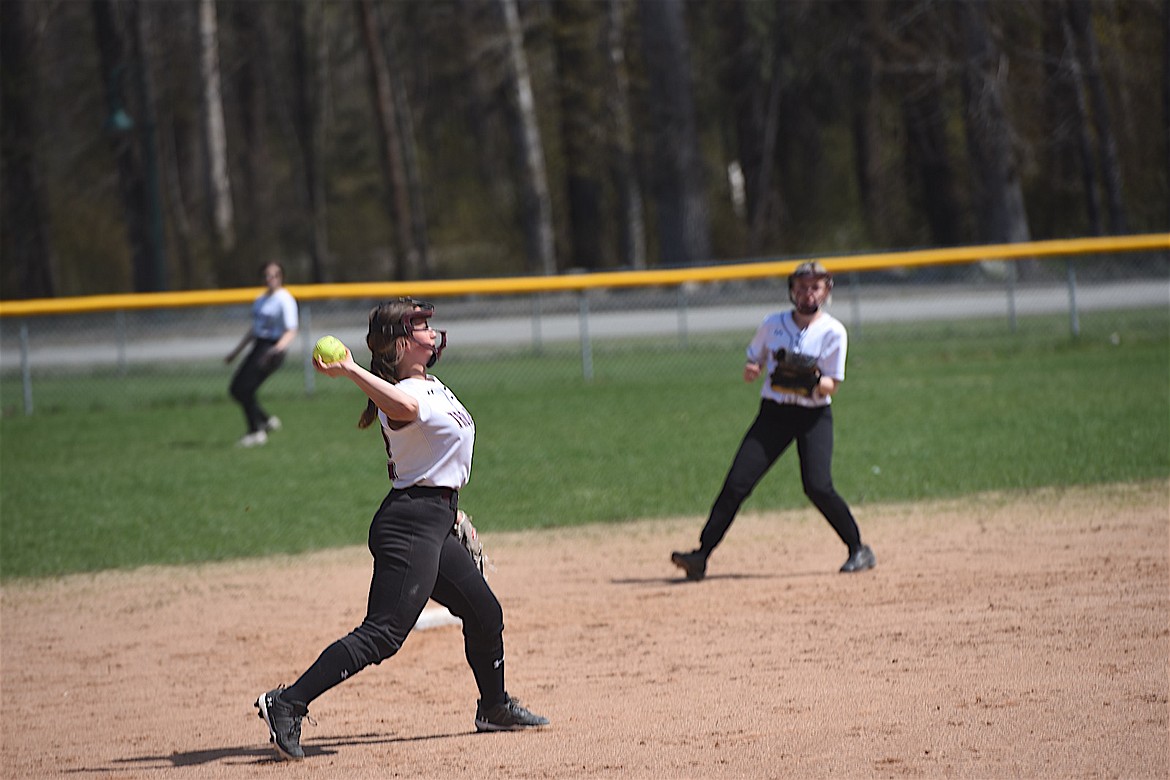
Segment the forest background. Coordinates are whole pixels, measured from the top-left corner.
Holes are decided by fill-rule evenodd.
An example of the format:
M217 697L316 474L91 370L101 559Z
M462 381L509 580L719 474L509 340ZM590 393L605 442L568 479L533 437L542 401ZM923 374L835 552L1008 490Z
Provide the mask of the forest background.
M479 277L683 265L733 260L1167 230L1170 117L1170 0L431 0L427 2L343 0L0 0L0 65L3 139L0 166L0 299L254 285L261 261L281 260L292 283Z

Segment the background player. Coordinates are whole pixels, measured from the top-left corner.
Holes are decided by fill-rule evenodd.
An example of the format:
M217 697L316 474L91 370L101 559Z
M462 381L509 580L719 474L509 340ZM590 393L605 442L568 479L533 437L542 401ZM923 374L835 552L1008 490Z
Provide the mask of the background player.
M759 413L744 437L700 536L700 547L690 552L673 552L671 561L686 572L687 579L700 580L705 576L708 558L727 532L740 506L769 468L795 439L804 491L847 546L850 553L840 572L859 572L876 566L876 559L870 547L862 543L860 533L849 507L833 487L831 472L833 441L831 399L845 377L847 338L845 326L822 309L832 290L832 277L823 266L816 262L798 265L787 281L794 310L770 315L761 323L748 347L743 377L749 384L766 372Z
M373 518L368 537L374 565L366 616L359 627L327 647L309 669L290 687L270 690L255 703L281 758L303 759L299 728L312 700L371 664L377 664L396 653L431 598L462 620L465 652L480 694L474 722L478 731L512 730L547 725L548 720L527 710L506 692L504 682L503 617L500 605L469 552L454 534L459 492L470 476L475 430L472 417L449 389L426 370L438 360L446 343L446 331L435 332L428 323L434 307L408 298L380 305L370 313L367 344L373 356L369 372L356 364L347 349L344 359L327 365L315 360L315 369L332 377L347 377L370 399L358 425L365 428L378 419L386 446L391 489Z
M296 337L299 323L297 302L289 291L283 287L284 271L280 264L271 262L261 268L267 290L254 301L252 308L252 326L239 343L224 359L229 365L250 342L254 346L234 375L230 387L231 396L242 406L248 431L238 442L239 446L252 447L266 444L268 431L278 430L281 426L279 418L269 415L257 401L257 392L262 383L282 365L288 347Z

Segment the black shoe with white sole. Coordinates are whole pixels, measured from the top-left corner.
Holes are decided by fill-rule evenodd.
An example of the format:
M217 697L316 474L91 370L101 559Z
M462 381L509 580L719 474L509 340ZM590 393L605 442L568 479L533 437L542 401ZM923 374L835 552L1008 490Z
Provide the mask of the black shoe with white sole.
M271 741L280 757L285 760L299 760L304 758L304 752L300 744L302 719L308 715L307 708L302 704L285 702L280 695L284 689L279 687L260 695L255 703L259 716L269 728Z

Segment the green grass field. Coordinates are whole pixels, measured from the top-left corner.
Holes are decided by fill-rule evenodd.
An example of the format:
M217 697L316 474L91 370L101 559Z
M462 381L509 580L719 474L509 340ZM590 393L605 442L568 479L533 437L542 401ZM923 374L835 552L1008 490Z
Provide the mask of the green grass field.
M29 418L10 413L0 420L0 577L6 579L266 555L364 543L369 520L388 487L379 434L354 427L365 399L350 383L321 377L311 398L299 391L299 369L287 368L261 394L286 425L263 449L241 450L231 446L242 432L241 414L225 395L227 375L194 380L179 395L152 396L150 377L97 377L38 387L39 396L57 399ZM976 492L1150 480L1170 475L1170 311L1113 314L1104 329L1086 317L1081 339L1070 339L1059 318L1029 320L1013 335L999 322L871 327L851 344L847 380L834 405L836 486L863 519L866 503L952 497ZM437 370L477 419L474 476L461 501L483 532L664 516L705 516L758 403L758 385L746 386L739 378L745 336L691 341L686 348L595 347L595 381L582 383L579 358L571 351L470 360L453 355ZM795 453L788 453L763 481L744 511L803 507ZM5 384L5 408L11 408L12 383ZM118 396L130 405L102 401Z

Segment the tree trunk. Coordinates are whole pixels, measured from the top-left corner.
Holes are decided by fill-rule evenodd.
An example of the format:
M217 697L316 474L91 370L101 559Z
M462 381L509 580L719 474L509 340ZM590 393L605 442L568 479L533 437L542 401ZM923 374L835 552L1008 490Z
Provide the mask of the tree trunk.
M975 207L979 235L976 240L989 243L1027 242L1030 237L1016 152L1013 147L1013 137L1003 100L1003 83L1006 78L1007 64L992 36L987 0L969 0L955 4L966 57L963 74L964 118L972 170Z
M167 213L174 233L174 247L176 251L179 274L178 282L181 289L192 289L209 285L213 286L217 280L212 277L203 279L198 276L192 251L193 240L191 228L186 211L175 140L172 125L169 132L160 133L160 175L166 194Z
M323 108L326 85L325 70L327 39L324 28L323 3L319 0L299 0L292 38L293 69L295 78L294 125L299 145L310 226L308 241L311 282L324 283L331 281L329 256L323 158L324 133Z
M35 35L25 15L29 7L22 3L1 3L0 8L0 70L5 76L0 82L0 110L5 121L0 125L2 157L3 185L0 189L0 245L4 261L0 298L34 298L51 297L56 294L55 272L56 262L51 241L43 186L37 159L37 130L34 111L40 76L31 50Z
M140 120L139 142L142 152L145 191L144 204L147 244L150 269L144 280L145 290L158 291L169 289L169 278L165 248L165 234L159 166L158 132L151 61L148 55L148 41L153 40L154 34L149 28L149 12L144 12L141 0L129 0L128 4L131 35L131 59L135 64L135 82ZM152 12L157 6L150 5Z
M777 14L771 36L773 44L773 64L768 87L763 127L760 167L756 184L754 198L757 204L755 212L749 226L748 251L754 254L763 251L766 225L772 222L780 223L779 219L773 219L773 215L783 212L783 200L778 190L774 190L772 182L776 159L776 149L780 126L780 110L785 68L789 64L788 43L784 33L784 23L781 15ZM778 224L776 231L780 236L783 232Z
M917 183L919 207L925 216L933 243L938 246L955 246L962 242L962 219L956 191L955 175L951 162L946 126L948 119L942 96L942 86L935 77L927 77L906 86L902 105L906 131L906 140L908 164Z
M116 17L116 7L112 0L93 0L92 9L103 77L106 83L106 96L109 118L107 122L108 136L117 167L119 184L126 220L134 290L138 292L158 291L166 288L166 269L161 243L161 220L157 187L151 185L152 173L151 166L157 167L150 148L140 149L135 143L134 122L125 111L124 80L131 76L135 84L139 107L144 113L138 121L139 136L149 140L154 132L149 100L146 63L136 55L141 50L136 46L127 55L124 37ZM133 43L139 39L139 24L137 0L128 0L124 6L128 15L125 22Z
M1088 149L1087 119L1082 109L1083 93L1079 85L1079 65L1074 55L1075 47L1063 2L1048 2L1041 7L1043 29L1042 42L1043 73L1046 85L1039 115L1041 123L1039 129L1046 140L1040 146L1038 165L1045 173L1047 198L1039 199L1030 211L1033 228L1040 236L1058 236L1067 234L1083 223L1082 215L1087 203L1091 235L1101 235L1098 205L1089 193L1097 190L1085 186L1084 152Z
M761 190L761 181L769 177L766 170L770 162L765 156L766 136L770 89L760 76L764 45L751 31L744 3L717 3L715 10L719 17L722 45L727 52L726 65L721 74L722 89L729 95L734 117L737 161L743 174L744 188L743 218L749 227L748 254L757 254L759 233L750 228L758 223L767 198Z
M1097 147L1110 231L1114 234L1124 234L1127 230L1127 221L1123 204L1121 171L1118 161L1117 143L1112 128L1111 113L1102 74L1097 39L1092 26L1092 9L1087 0L1068 0L1068 14L1072 29L1078 42L1077 53L1086 84L1092 112L1092 120L1096 133ZM1164 46L1170 46L1170 41L1163 41Z
M199 11L200 69L202 84L202 104L212 222L219 248L225 254L231 252L235 244L234 213L227 153L227 141L222 96L218 49L218 25L215 0L200 0Z
M1067 10L1061 5L1056 5L1056 10L1063 48L1062 62L1065 66L1061 74L1068 83L1069 102L1072 115L1071 120L1066 118L1063 124L1071 128L1070 132L1075 135L1078 165L1081 172L1081 183L1090 235L1099 236L1104 234L1104 229L1099 188L1097 183L1096 166L1092 150L1093 144L1090 134L1090 124L1086 99L1085 81L1076 39Z
M157 127L158 175L162 206L170 230L166 244L168 256L174 255L177 274L176 289L195 289L215 286L218 280L212 267L204 266L202 274L197 266L195 247L198 241L193 234L187 209L188 196L185 191L180 159L187 157L198 161L200 156L198 147L192 154L182 144L183 130L190 126L190 122L180 121L177 115L189 113L177 106L176 87L166 76L180 70L183 63L190 62L196 40L194 35L175 35L171 38L161 34L156 24L143 39L150 72L162 74L154 121ZM147 5L144 10L155 16L161 7L166 9L167 31L189 31L196 28L197 5L192 2L170 6ZM203 167L196 164L196 170L202 175ZM198 124L199 116L191 116L192 121ZM197 86L197 79L191 79L191 86Z
M357 0L369 71L371 100L378 123L378 146L381 153L384 176L390 196L395 235L397 239L399 259L396 274L392 268L391 277L398 279L413 279L418 277L419 256L413 245L407 179L391 78L382 42L381 29L371 0Z
M551 275L556 273L557 267L552 219L552 205L548 186L543 145L537 119L535 102L516 0L499 0L507 39L508 61L507 76L512 100L510 105L521 167L521 218L523 222L529 272Z
M419 166L413 115L409 93L400 67L393 61L390 68L392 92L395 102L396 114L399 118L410 220L410 233L412 246L418 257L418 273L421 278L433 278L434 270L431 255L422 178Z
M238 155L242 177L239 188L237 223L237 238L251 248L249 254L269 257L274 255L275 235L273 228L273 171L266 124L269 106L269 95L265 79L265 64L269 55L266 4L253 2L241 2L230 5L243 59L236 71L235 80L243 138L243 154Z
M646 267L646 247L642 195L634 159L632 123L629 108L629 77L624 48L624 0L608 0L605 24L605 36L609 70L607 83L611 86L606 92L606 107L612 125L611 132L612 143L610 168L618 206L620 260L623 265L638 269Z
M604 240L606 226L602 218L602 183L600 176L604 166L599 148L597 123L604 101L598 42L600 38L598 12L605 13L607 9L589 0L560 0L552 5L554 42L556 51L560 104L560 121L562 152L564 161L570 243L569 267L591 269L613 264L607 261Z
M651 141L656 154L653 182L654 199L657 207L659 244L662 264L675 266L688 265L709 260L711 252L709 213L695 115L690 57L685 26L683 3L678 0L638 0L652 117L654 125Z
M864 221L872 242L879 246L888 246L896 231L894 203L900 202L882 157L889 145L884 137L882 115L884 98L880 90L882 62L877 46L883 22L883 1L869 0L861 4L857 30L860 44L854 48L852 65L853 89L852 129L854 142L856 175Z

